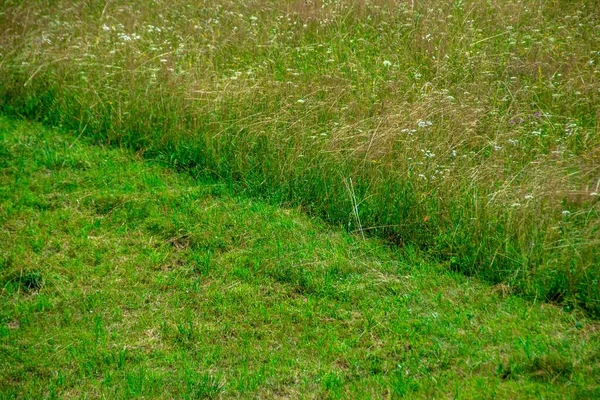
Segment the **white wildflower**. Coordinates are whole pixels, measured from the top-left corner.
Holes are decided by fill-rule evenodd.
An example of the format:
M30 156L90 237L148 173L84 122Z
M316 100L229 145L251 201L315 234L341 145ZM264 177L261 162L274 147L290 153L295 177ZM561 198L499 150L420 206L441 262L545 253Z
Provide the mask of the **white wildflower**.
M118 36L122 41L127 42L132 40L130 36L124 33L119 33Z
M392 62L388 60L384 60L383 63L384 66L386 67L390 67L392 64Z
M432 126L432 122L428 120L420 120L420 118L417 122L417 126L420 128L426 128Z

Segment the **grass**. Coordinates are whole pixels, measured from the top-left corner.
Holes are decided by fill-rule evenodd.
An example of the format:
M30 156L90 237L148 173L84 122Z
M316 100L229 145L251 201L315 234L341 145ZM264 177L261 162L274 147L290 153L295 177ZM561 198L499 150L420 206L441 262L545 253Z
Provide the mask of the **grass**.
M491 286L424 260L414 246L395 251L380 241L338 230L295 209L277 207L235 193L230 185L218 181L200 180L167 169L127 149L92 146L87 138L35 124L1 117L0 122L0 234L2 245L0 261L0 398L451 398L597 398L600 394L600 326L578 309L567 311L543 302L531 302L510 294L507 285Z
M599 76L600 9L596 1L445 1L391 2L383 0L273 1L138 2L3 1L0 16L0 110L69 129L103 143L116 143L199 176L229 182L241 192L277 204L299 207L333 224L384 239L396 245L413 245L427 251L447 268L503 285L530 297L584 307L592 316L600 313L599 195L600 191Z
M1 209L8 246L0 258L4 357L21 357L3 364L5 393L16 393L27 376L37 377L23 395L157 396L163 386L167 397L213 395L275 397L409 394L410 390L423 397L450 396L449 384L469 398L479 391L498 390L499 395L596 397L597 359L593 357L595 332L582 315L600 317L600 50L600 7L597 1L511 0L499 3L472 0L391 2L386 0L184 1L42 1L0 0L0 113L39 121L58 132L3 120ZM46 328L32 327L37 315L56 320ZM38 338L60 324L71 327L44 340ZM53 376L61 359L67 375ZM231 338L214 353L215 339ZM89 143L116 147L100 151ZM253 343L256 353L246 353L246 343ZM188 172L186 178L162 169ZM575 312L564 316L554 306ZM149 332L142 344L139 329ZM329 231L341 226L346 234Z

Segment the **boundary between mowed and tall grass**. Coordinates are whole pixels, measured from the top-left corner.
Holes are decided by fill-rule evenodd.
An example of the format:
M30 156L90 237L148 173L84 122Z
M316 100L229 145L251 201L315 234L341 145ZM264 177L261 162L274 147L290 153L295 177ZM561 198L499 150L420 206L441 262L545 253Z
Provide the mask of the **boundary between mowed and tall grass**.
M228 182L238 190L280 204L299 206L333 224L382 238L395 246L417 248L452 269L484 279L529 297L584 307L592 315L600 314L600 198L595 187L597 133L593 73L587 58L596 41L594 31L582 29L599 17L594 9L583 15L582 7L546 4L534 13L523 3L506 4L502 7L473 2L470 14L461 5L439 5L449 17L445 25L437 23L436 9L406 9L387 13L385 8L362 9L340 1L343 10L303 10L309 13L284 11L286 26L275 26L277 5L267 2L248 19L218 11L219 30L198 25L173 22L180 29L190 31L179 56L143 47L126 25L130 20L147 28L148 40L167 34L154 21L158 12L186 13L188 8L163 10L152 4L138 16L94 2L67 10L30 4L8 8L0 24L8 34L3 39L4 57L1 63L0 111L69 130L102 143L130 147L147 157L190 173ZM265 66L258 79L243 84L243 73L221 76L239 63ZM229 18L248 36L236 36L238 45L222 34ZM521 18L512 30L486 17L495 12L508 19ZM554 61L571 49L582 55L567 66ZM207 34L214 35L210 46L223 45L221 53L201 52ZM539 26L555 30L552 42L538 35ZM33 10L48 18L36 20L16 18ZM75 46L85 46L88 59L72 57ZM275 28L289 32L273 41L266 40ZM251 34L268 44L249 48ZM326 25L315 20L314 13L331 17ZM295 70L307 76L294 87ZM520 149L514 160L506 148ZM379 25L369 22L368 15L378 17ZM454 168L445 168L451 160L458 160ZM316 42L334 44L322 49ZM480 30L468 28L478 21ZM473 158L461 165L462 156Z
M335 168L333 174L321 175L304 165L298 165L287 179L276 176L257 165L252 165L242 172L237 165L239 160L235 150L235 143L224 141L218 145L229 149L217 156L214 148L203 141L201 135L188 142L189 136L164 139L161 134L147 135L136 130L115 132L108 121L81 120L73 111L56 105L70 102L56 97L56 89L50 89L20 105L12 100L1 105L0 111L6 115L39 121L50 127L69 130L77 137L84 135L97 143L132 148L144 157L192 175L199 179L219 180L226 183L240 193L261 198L275 204L300 207L309 213L320 217L330 223L358 233L382 238L393 246L406 247L411 251L418 250L422 255L447 265L450 269L470 275L475 275L493 284L502 284L502 288L529 297L561 303L568 308L575 305L582 306L591 315L598 316L598 286L593 261L585 274L573 277L568 270L544 268L541 272L525 269L510 256L497 253L502 248L518 251L521 238L505 232L520 223L509 212L490 223L488 212L483 204L476 204L480 195L475 187L463 196L470 209L463 204L452 204L453 210L435 210L444 214L441 219L429 204L423 204L410 182L387 181L375 200L369 195L370 183L360 178L355 178L359 201L354 190L348 192L348 183L353 179L352 166L342 163ZM277 165L280 160L265 157L273 152L267 148L245 154L248 159L262 159L261 163ZM565 266L564 261L554 253L545 250L537 257L537 262ZM533 232L532 245L546 233L542 231ZM324 157L316 163L326 164L331 161ZM429 199L428 203L435 203L435 199Z

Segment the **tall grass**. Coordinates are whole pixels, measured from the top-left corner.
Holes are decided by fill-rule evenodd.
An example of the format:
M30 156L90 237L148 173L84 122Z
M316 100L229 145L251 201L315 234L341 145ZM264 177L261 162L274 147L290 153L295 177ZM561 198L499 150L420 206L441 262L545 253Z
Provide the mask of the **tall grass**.
M103 141L136 148L144 156L163 159L176 167L233 181L248 193L298 205L334 223L357 229L356 220L361 220L363 232L384 237L397 244L420 246L455 270L481 277L538 298L581 304L592 313L600 314L600 82L600 4L596 1L423 1L417 2L373 1L167 1L127 2L3 1L0 23L0 108L5 112L45 121ZM346 188L350 178L353 183L352 196Z

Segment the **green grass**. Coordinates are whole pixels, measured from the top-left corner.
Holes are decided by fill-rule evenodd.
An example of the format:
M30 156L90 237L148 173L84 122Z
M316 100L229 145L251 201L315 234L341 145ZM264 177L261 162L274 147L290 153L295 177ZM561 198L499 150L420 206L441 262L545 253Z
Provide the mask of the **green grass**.
M597 398L600 394L600 326L577 309L569 311L509 294L507 285L490 286L424 260L411 245L395 251L381 242L337 230L294 209L279 208L235 193L223 182L197 180L141 158L131 150L90 145L86 138L30 123L0 118L0 398L361 398Z
M528 297L582 306L592 315L600 314L600 139L598 111L600 107L600 8L597 1L517 0L498 2L472 0L397 2L382 0L285 0L252 2L219 0L203 1L83 1L3 1L0 8L0 111L71 129L102 143L116 143L199 176L220 179L248 195L291 207L298 206L334 225L360 230L398 245L418 246L452 270L506 285ZM347 190L352 179L354 194Z

